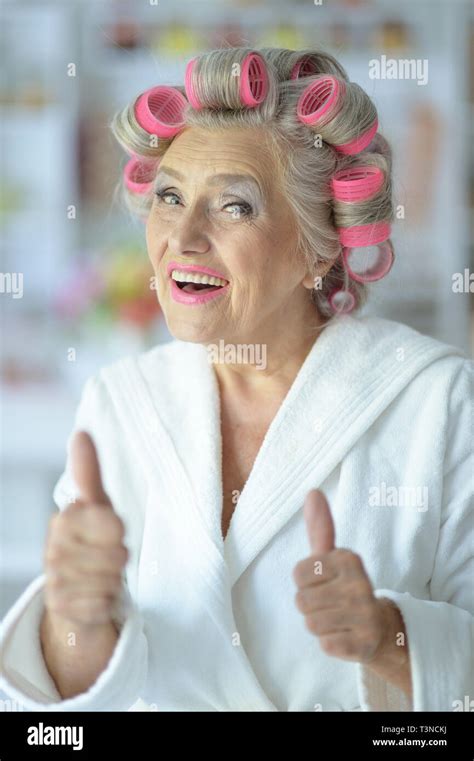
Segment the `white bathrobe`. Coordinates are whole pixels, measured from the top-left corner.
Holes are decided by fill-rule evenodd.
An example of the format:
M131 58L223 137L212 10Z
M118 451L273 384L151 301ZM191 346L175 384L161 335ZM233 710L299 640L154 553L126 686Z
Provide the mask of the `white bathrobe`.
M315 343L269 429L239 499L225 541L221 534L222 493L219 400L215 377L205 347L177 341L105 367L86 382L73 429L89 430L97 445L105 488L125 525L130 557L124 577L122 630L109 664L87 692L62 701L42 659L38 630L43 603L44 574L31 583L9 611L1 626L1 689L30 710L98 711L115 710L251 711L462 710L474 695L474 572L472 364L460 351L393 321L346 315L335 318ZM302 510L305 494L314 487L324 490L334 517L337 544L361 555L377 596L391 598L401 609L407 629L413 686L413 701L361 665L324 654L295 605L294 565L310 554ZM53 494L61 510L76 493L68 462Z

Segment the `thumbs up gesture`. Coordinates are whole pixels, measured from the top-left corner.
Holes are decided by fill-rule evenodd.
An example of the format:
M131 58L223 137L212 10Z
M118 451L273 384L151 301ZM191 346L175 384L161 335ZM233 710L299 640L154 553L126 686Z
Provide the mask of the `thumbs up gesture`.
M88 627L105 624L111 621L122 587L122 570L128 559L128 552L122 541L125 533L123 522L116 514L102 484L100 469L94 444L90 436L84 432L79 432L73 437L71 455L74 478L80 493L80 499L52 517L49 524L44 556L45 576L45 606L52 619L68 621Z
M329 506L322 492L313 489L307 496L304 507L304 513L311 552L311 556L295 565L293 577L298 589L295 600L297 608L304 615L307 628L318 637L321 647L327 654L347 660L369 663L383 652L385 657L387 637L392 637L391 620L387 612L387 601L376 598L360 557L349 550L337 548L335 542L335 530Z

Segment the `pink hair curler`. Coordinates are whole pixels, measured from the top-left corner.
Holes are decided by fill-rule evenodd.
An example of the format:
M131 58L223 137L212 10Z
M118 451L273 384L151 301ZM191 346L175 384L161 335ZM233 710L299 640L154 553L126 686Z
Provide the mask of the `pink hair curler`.
M337 228L340 242L344 247L355 247L373 245L385 241L390 235L391 227L389 222L378 222L371 224L341 228Z
M317 74L318 72L315 62L308 57L303 57L294 65L291 71L290 78L292 80L298 79Z
M265 99L268 93L269 85L268 74L265 62L261 55L254 53L250 53L244 58L241 67L239 90L239 94L242 105L252 108L261 104ZM201 109L202 105L197 96L192 83L197 57L188 62L185 74L185 89L188 100L192 107L197 110Z
M243 105L251 108L260 105L265 99L267 95L269 86L267 69L264 59L259 54L253 53L249 53L245 58L242 64L240 80L240 95Z
M342 255L345 268L351 278L360 283L374 282L383 278L391 269L394 259L393 249L390 242L386 241L376 246L349 248L343 248ZM363 271L361 271L361 265L363 265Z
M313 126L319 122L325 117L324 123L330 122L338 113L342 105L342 99L346 91L345 82L331 75L325 75L310 84L302 93L297 104L297 117L304 124ZM351 155L359 153L369 146L378 129L378 121L376 117L373 124L359 137L346 143L332 146L339 152L345 155Z
M192 107L196 110L201 110L201 104L197 98L192 84L193 72L198 58L192 58L188 63L186 67L185 76L185 89L187 98Z
M141 194L145 194L149 192L153 185L153 181L156 171L158 165L156 161L150 162L143 161L136 158L132 158L126 164L123 171L124 182L128 190L133 193Z
M336 314L346 314L352 311L356 305L356 298L350 289L336 288L328 294L328 301L332 311Z
M307 125L314 125L321 120L322 116L326 116L326 122L331 120L338 112L341 106L341 98L345 92L345 85L343 81L329 75L325 75L308 85L299 98L297 105L297 117L303 123Z
M333 197L339 201L350 202L362 201L372 197L379 191L383 184L384 180L384 174L381 169L375 166L356 166L340 170L333 177L331 181L331 186Z
M371 153L372 152L376 153L380 153L380 146L377 137L378 133L376 132L372 140L368 146L366 147L367 153Z
M357 138L347 143L339 145L334 145L334 148L339 152L346 155L351 155L356 154L364 150L371 142L378 129L378 119L376 118L373 124L367 131Z
M137 100L135 106L135 116L138 123L148 134L156 135L162 138L170 138L177 134L184 126L184 109L187 104L186 99L179 90L173 87L160 85L144 92Z

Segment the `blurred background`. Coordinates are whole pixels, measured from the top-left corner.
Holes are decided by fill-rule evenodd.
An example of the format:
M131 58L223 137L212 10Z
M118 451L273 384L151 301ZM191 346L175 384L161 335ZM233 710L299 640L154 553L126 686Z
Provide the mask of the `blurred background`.
M1 136L0 236L1 240L1 416L0 615L4 614L30 580L42 571L42 555L47 523L54 508L51 491L64 466L66 441L84 380L102 364L169 339L148 281L152 273L147 261L143 223L133 221L114 200L114 190L127 157L114 143L108 126L113 113L152 85L182 83L186 63L198 51L224 46L322 47L339 59L352 79L368 91L378 108L381 130L394 149L395 189L400 218L394 227L395 265L389 276L374 286L365 312L399 320L473 354L473 315L468 276L473 272L474 176L474 4L463 0L321 0L203 0L81 0L29 2L18 0L2 3L1 46L2 76L0 84ZM419 85L415 79L370 79L369 60L382 58L428 60L428 83Z

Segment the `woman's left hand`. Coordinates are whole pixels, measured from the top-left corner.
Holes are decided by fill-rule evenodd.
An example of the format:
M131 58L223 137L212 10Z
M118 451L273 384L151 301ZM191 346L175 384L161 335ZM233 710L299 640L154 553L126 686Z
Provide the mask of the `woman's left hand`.
M405 626L399 610L390 600L375 597L372 585L359 555L347 549L336 548L334 526L329 506L322 492L315 490L309 493L305 502L304 512L312 555L296 564L293 574L298 590L295 600L298 609L304 615L307 628L318 637L322 649L328 654L342 659L364 663L382 676L396 684L409 693L411 688Z

